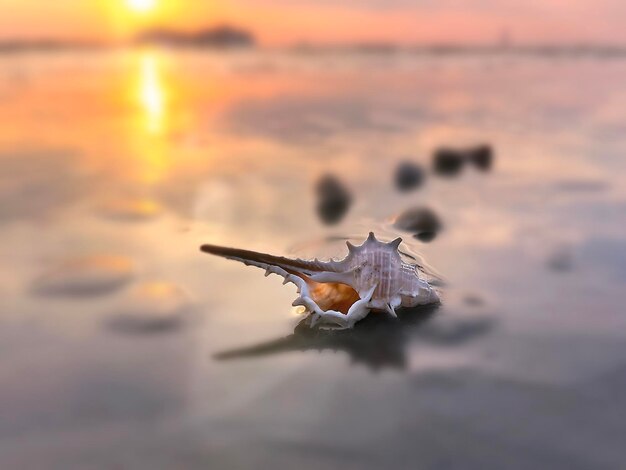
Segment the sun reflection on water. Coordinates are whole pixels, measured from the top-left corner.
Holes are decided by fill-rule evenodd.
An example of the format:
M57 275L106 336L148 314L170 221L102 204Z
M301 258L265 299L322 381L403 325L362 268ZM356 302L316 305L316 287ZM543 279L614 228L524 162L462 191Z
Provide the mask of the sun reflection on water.
M146 52L140 57L141 65L140 100L145 111L146 119L146 127L149 132L156 134L161 133L163 126L163 121L165 110L165 89L161 77L161 64L158 56L153 52Z
M139 176L142 183L151 185L162 180L171 166L166 147L168 119L168 85L165 79L163 59L157 51L142 51L138 57L138 79L137 100L140 107L139 122L140 127L136 136L137 147L135 151L138 156L139 170Z

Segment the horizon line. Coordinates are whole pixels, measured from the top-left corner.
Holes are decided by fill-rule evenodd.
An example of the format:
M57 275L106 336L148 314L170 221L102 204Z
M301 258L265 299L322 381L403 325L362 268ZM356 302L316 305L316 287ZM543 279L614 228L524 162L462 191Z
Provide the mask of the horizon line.
M621 51L626 52L626 43L585 41L575 42L557 42L553 41L540 43L525 42L511 43L502 43L494 42L488 43L441 41L408 43L397 41L366 41L356 40L331 43L308 41L295 41L289 44L281 45L266 45L256 44L242 45L232 44L233 48L248 48L264 50L338 50L345 49L392 51L430 50L487 51L576 50ZM35 39L0 39L0 51L14 50L79 49L98 49L139 48L149 46L169 48L194 49L228 48L228 46L218 46L210 44L201 45L181 44L175 42L159 41L146 41L138 44L136 38L116 41L101 41L85 39L56 39L43 37Z

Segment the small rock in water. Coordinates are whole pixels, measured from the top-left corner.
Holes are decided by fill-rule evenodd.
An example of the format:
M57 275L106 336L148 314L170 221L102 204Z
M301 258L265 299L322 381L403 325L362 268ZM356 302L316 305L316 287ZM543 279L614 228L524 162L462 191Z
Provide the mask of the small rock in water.
M75 297L88 297L108 294L117 290L130 281L133 275L133 264L131 260L122 256L100 255L69 259L46 271L33 282L32 289L37 295Z
M349 192L337 178L331 175L326 175L319 180L316 186L316 192L318 200L317 207L318 214L323 223L330 225L337 223L344 217L351 203L351 196Z
M430 242L436 238L437 233L432 231L422 231L424 232L420 232L413 235L414 238L425 243L426 243Z
M437 149L433 157L433 164L435 173L444 176L455 176L459 174L466 162L473 165L478 169L482 171L489 171L493 163L493 151L490 145L485 144L477 146L459 149L445 148Z
M464 164L464 157L460 151L447 148L441 148L436 150L433 157L433 162L434 172L439 175L446 176L455 176L459 174Z
M191 310L191 302L188 296L179 286L166 282L147 282L135 286L125 297L122 304L110 318L107 326L117 331L128 333L148 333L169 331L180 327L185 314Z
M159 215L162 209L160 205L153 200L145 198L140 198L136 199L132 198L130 199L118 199L109 201L103 204L100 208L100 214L107 218L120 221L131 222L148 220Z
M425 207L419 207L406 210L395 219L394 225L397 229L413 233L416 238L422 241L427 242L435 238L437 232L441 230L442 226L441 221L434 211Z
M485 145L480 145L473 148L467 149L467 160L471 163L477 168L483 171L488 171L491 169L493 161L493 152L491 146L484 144Z
M424 173L421 167L409 161L406 161L399 164L396 170L395 177L395 184L398 190L403 191L408 191L421 185L424 179Z

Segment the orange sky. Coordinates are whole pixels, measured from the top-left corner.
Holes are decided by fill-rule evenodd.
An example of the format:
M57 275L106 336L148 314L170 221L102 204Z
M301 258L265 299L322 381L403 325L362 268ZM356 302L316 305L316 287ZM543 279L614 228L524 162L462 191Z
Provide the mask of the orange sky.
M387 41L403 43L468 42L490 43L496 40L506 28L519 43L575 42L626 43L626 29L621 25L626 18L626 3L622 0L312 0L156 0L156 9L144 13L134 12L128 7L129 0L0 0L0 39L29 38L82 38L100 40L122 39L147 26L159 24L188 30L224 22L247 28L255 32L261 43L267 45L283 45L301 41L317 43L336 43L358 41Z

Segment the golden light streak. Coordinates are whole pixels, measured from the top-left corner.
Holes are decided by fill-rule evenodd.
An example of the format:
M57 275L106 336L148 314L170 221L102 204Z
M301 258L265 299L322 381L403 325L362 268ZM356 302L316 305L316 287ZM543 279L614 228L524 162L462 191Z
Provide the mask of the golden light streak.
M167 110L166 84L163 80L162 57L155 51L143 51L139 57L139 71L138 94L137 98L140 105L141 115L140 115L145 134L138 134L140 149L138 150L141 178L144 183L152 184L161 180L171 166L171 162L165 149L164 136L166 130Z
M155 53L147 52L141 56L140 100L145 112L147 130L152 133L159 134L162 129L165 101L165 91L160 77L159 58Z

